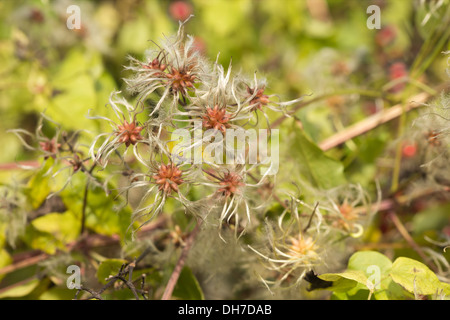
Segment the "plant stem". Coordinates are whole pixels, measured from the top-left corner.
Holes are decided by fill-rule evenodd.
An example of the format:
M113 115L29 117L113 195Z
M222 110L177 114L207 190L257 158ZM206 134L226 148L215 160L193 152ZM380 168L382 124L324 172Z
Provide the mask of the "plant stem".
M394 224L395 226L402 236L410 246L410 247L414 249L424 261L434 272L438 272L438 269L434 262L429 259L422 250L417 244L411 236L403 224L400 220L395 212L391 212L390 215L391 220Z
M345 129L322 141L319 146L322 150L326 151L335 147L355 137L365 133L375 128L380 125L385 123L400 116L404 112L418 107L429 98L429 94L425 93L421 93L411 98L413 103L406 104L404 111L402 103L388 109L373 115Z
M86 212L88 195L90 182L89 177L85 178L87 179L84 191L83 201L82 208L82 213L81 222L80 235L83 235L84 231L85 233L85 228ZM90 169L89 168L88 174L91 175L93 171L96 166L96 163L93 163L93 164Z
M189 235L185 242L185 246L183 248L180 256L170 277L164 292L162 296L161 300L169 300L172 296L173 291L183 268L187 259L190 249L191 249L195 239L200 230L201 225L204 220L198 219L195 227Z
M394 167L392 175L393 175L392 180L391 188L391 192L395 192L398 188L400 172L402 156L402 145L401 141L398 141L396 148L396 150L394 162ZM403 101L401 110L397 133L397 138L399 139L403 136L405 128L406 122L406 112L405 101Z

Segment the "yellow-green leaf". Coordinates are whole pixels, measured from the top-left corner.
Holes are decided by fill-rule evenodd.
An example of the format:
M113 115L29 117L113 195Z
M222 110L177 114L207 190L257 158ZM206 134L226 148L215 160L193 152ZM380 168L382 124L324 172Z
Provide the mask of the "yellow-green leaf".
M40 281L38 279L34 279L22 284L17 286L13 285L11 288L0 293L0 299L5 298L16 298L23 297L29 294L30 293L39 285Z
M120 270L120 268L128 261L121 259L110 259L103 261L100 265L97 271L97 277L100 282L104 284L106 284L109 277L117 274Z
M68 243L75 240L78 236L80 231L81 226L81 222L80 217L75 216L72 212L68 211L64 213L50 213L36 219L32 221L32 225L38 230L44 232L52 234L55 238L64 243Z
M203 292L195 276L192 272L190 268L184 267L181 272L177 283L172 294L176 297L186 300L203 300L204 298Z
M423 295L429 295L438 293L441 290L446 288L439 280L435 273L422 263L413 259L403 257L399 257L394 262L390 274L393 280L407 290L412 293Z

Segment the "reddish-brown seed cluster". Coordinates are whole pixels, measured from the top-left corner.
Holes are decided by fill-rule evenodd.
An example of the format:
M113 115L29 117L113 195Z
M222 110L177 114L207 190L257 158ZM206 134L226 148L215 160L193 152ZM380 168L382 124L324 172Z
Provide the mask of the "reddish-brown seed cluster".
M220 108L216 105L212 108L208 107L206 110L206 115L203 116L203 122L202 124L204 129L215 129L225 133L226 129L230 127L229 121L230 119L230 115L226 113L226 108Z
M327 104L332 108L336 110L340 110L345 104L346 101L344 97L336 95L331 97L326 100Z
M339 206L339 210L343 217L347 220L354 220L358 218L358 216L353 207L345 201L344 202L343 204Z
M347 201L345 201L340 205L338 206L340 214L343 216L337 219L337 220L333 222L333 226L340 229L349 230L351 229L353 224L358 218L358 214L355 210L351 205L349 205Z
M255 95L255 92L256 88L255 90L249 87L247 87L247 91L250 97L254 95L254 96L250 102L250 105L253 105L252 111L253 111L257 109L263 110L261 108L269 103L269 96L264 94L265 87L264 89L264 87L257 90Z
M188 94L186 89L194 87L194 83L196 76L190 73L190 71L185 68L177 69L173 67L169 67L169 72L166 76L171 82L171 86L173 93L180 92L184 95Z
M178 192L179 190L178 186L184 182L182 179L182 172L175 164L171 164L167 165L161 164L158 170L157 174L152 177L159 186L159 190L161 190L166 193L170 193L173 191Z
M146 69L150 69L154 70L159 69L160 71L164 71L166 68L167 67L166 64L161 63L158 58L156 58L152 60L153 61L147 64L142 66Z
M228 172L226 173L225 173L223 178L219 183L222 187L217 191L228 197L235 194L239 191L239 187L246 185L243 183L242 178L238 173L232 172Z
M31 21L38 23L42 23L45 21L45 17L42 11L36 8L33 8L30 13L29 17Z
M135 145L138 141L143 139L143 138L140 134L141 130L142 132L143 127L137 126L135 121L129 123L125 120L121 126L120 124L117 128L116 135L120 136L119 140L117 141L120 143L124 143L128 147L130 144Z
M345 61L337 61L336 64L335 62L331 68L331 74L334 76L345 76L349 75L350 71L350 69L348 65Z
M441 145L441 141L439 139L439 135L436 131L432 130L431 130L427 133L426 137L429 144L436 147Z
M61 144L56 142L56 141L53 137L53 139L40 142L39 143L40 146L43 151L46 151L52 153L56 153L61 146Z
M55 138L52 138L54 139L39 142L40 148L44 151L52 154L53 159L61 146L61 144L56 142Z
M68 162L72 165L74 172L76 172L80 169L83 164L81 158L76 154L74 154L72 159L69 159Z

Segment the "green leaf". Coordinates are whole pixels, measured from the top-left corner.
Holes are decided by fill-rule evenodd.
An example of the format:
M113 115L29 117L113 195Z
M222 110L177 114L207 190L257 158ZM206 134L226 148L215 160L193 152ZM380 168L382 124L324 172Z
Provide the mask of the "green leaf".
M389 274L391 270L392 264L389 258L382 254L374 251L361 251L353 254L350 258L348 264L348 269L342 273L332 273L319 275L319 278L329 281L333 281L333 285L325 289L341 294L335 294L335 299L359 299L363 296L368 297L368 295L358 291L372 291L374 299L383 300L404 298L404 294L403 290L400 286L393 282Z
M330 298L330 300L367 300L369 296L369 292L366 290L360 290L359 288L355 287L345 292L342 292L334 291Z
M11 288L0 293L0 299L5 298L16 298L23 297L29 294L39 285L40 281L37 279L33 279L21 285L11 287Z
M44 232L52 234L57 240L63 243L68 243L75 240L78 236L80 231L81 225L80 218L75 216L72 212L68 211L64 213L50 213L36 219L32 221L32 225L38 230Z
M403 257L399 257L394 262L390 274L393 280L407 290L412 293L423 295L429 295L439 293L441 289L447 292L448 288L449 287L441 283L435 273L422 263L413 259Z
M24 242L33 249L40 250L51 255L55 254L58 249L62 250L66 250L66 248L62 242L55 238L51 233L43 232L38 230L31 224L27 226L26 231L23 237Z
M418 235L422 234L426 231L431 230L439 230L447 225L450 217L450 204L445 204L447 205L434 206L415 214L412 220L412 224L414 235Z
M245 20L245 12L249 10L249 3L245 1L208 1L202 0L197 2L203 9L203 21L207 29L212 31L221 38L225 38L229 34L242 28L245 24L241 23ZM220 23L216 22L220 19Z
M294 128L288 137L279 136L281 137L279 138L287 141L279 144L288 143L288 151L294 159L295 163L294 171L295 170L300 173L301 176L309 181L311 185L317 188L329 189L346 183L346 179L344 175L344 167L342 163L328 156L298 128Z
M204 298L203 292L197 280L189 267L184 267L181 272L177 283L174 289L173 294L174 296L184 300L203 300Z
M127 263L127 261L122 259L109 259L104 261L100 264L100 265L97 271L97 277L99 281L100 282L104 284L105 284L109 281L105 280L111 276L116 275L120 270L122 266L123 265Z
M6 250L2 248L1 250L0 248L0 269L9 265L12 263L12 259L11 257ZM1 281L5 275L6 274L0 274L0 283Z
M69 289L66 287L53 287L43 293L39 296L39 300L72 300L75 296L75 291L77 290Z
M348 269L355 270L359 270L364 271L369 281L374 285L373 289L373 293L376 300L386 300L404 298L403 289L393 282L389 274L392 267L392 263L390 259L381 253L374 251L361 251L353 254L350 258L348 264ZM363 285L359 285L358 288L364 290L370 290L366 283ZM379 282L375 279L378 275L380 278Z
M110 194L106 195L104 190L98 187L89 189L85 223L87 228L97 233L110 236L118 235L124 240L127 229L130 225L131 221L131 211L129 206L118 209L121 199L117 197L117 193L116 189L113 185L109 184ZM84 188L86 183L86 179L84 175L75 174L72 178L71 183L71 187L60 192L67 209L73 212L81 212L83 204L83 197L79 194ZM99 175L95 170L94 175Z
M392 266L392 261L384 255L378 252L374 251L360 251L353 254L350 258L348 264L348 269L353 270L360 270L366 272L369 267L374 265L380 268L381 274L387 274L390 270Z
M127 48L128 52L142 52L149 47L148 40L151 39L151 30L148 26L148 20L145 19L145 17L139 17L136 19L130 21L123 26L120 31L118 39L119 47L122 48Z
M327 281L332 281L334 285L325 289L338 292L345 292L355 287L358 283L361 284L366 285L367 281L367 278L364 272L359 270L348 270L341 273L330 273L322 274L318 276L321 279Z
M77 47L69 51L63 62L57 67L51 77L53 89L58 93L52 97L48 104L39 103L36 107L39 111L44 111L51 118L62 125L66 129L80 130L80 128L85 129L92 129L98 126L96 122L86 118L89 109L95 109L99 106L104 106L107 101L98 101L96 86L97 81L104 72L100 54L96 52L84 50Z
M33 209L37 209L45 200L50 193L51 189L49 185L50 175L46 173L50 169L54 162L53 158L49 157L45 162L42 168L41 168L30 179L24 192L27 195L29 203L30 203Z

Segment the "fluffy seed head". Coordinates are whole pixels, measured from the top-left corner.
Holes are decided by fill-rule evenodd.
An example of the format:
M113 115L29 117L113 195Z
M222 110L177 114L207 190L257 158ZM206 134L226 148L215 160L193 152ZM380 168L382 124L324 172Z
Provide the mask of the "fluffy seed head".
M178 193L179 189L178 186L184 182L182 179L182 171L174 164L164 165L166 164L161 164L156 175L152 177L159 186L159 190L163 191L166 193L170 193L174 191Z
M235 194L239 192L239 188L245 185L241 176L238 174L234 172L229 172L225 173L223 178L219 183L222 187L217 191L228 197Z
M151 63L145 64L142 66L146 69L149 69L154 70L159 69L160 71L164 71L166 68L167 67L166 64L161 63L157 57L150 62Z
M315 241L310 237L306 237L306 238L300 233L297 238L293 237L289 237L289 239L288 239L291 244L289 248L291 252L292 253L301 256L313 254L315 254L316 244L315 246Z
M61 146L61 144L56 142L56 140L54 137L53 139L39 142L40 148L44 151L52 154L52 157L55 157L55 155L58 151Z
M439 146L441 145L441 141L439 139L439 135L436 131L432 130L430 130L426 135L427 140L430 145L435 146Z
M172 91L175 93L179 92L183 95L187 95L187 88L194 88L194 83L196 76L192 74L187 68L182 68L178 69L174 67L170 67L170 72L165 76L169 79Z
M250 97L254 95L252 99L249 104L253 106L252 110L254 110L258 109L262 110L262 107L268 104L269 102L269 96L264 94L264 92L265 88L263 87L259 89L256 90L256 88L254 89L249 87L247 87L247 91ZM256 95L255 93L255 89L256 91Z
M214 108L207 107L206 111L206 115L203 116L203 129L215 129L225 133L226 129L230 127L229 121L230 119L230 115L226 113L226 108L221 108L217 105L215 105Z
M140 134L143 128L139 126L137 126L135 121L131 122L130 123L125 120L121 126L120 124L117 128L116 135L120 135L119 143L124 143L128 147L130 144L135 145L138 141L143 139L143 138Z

